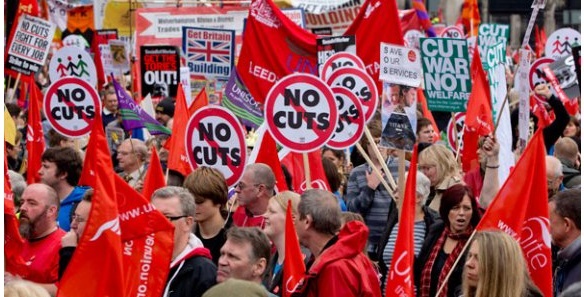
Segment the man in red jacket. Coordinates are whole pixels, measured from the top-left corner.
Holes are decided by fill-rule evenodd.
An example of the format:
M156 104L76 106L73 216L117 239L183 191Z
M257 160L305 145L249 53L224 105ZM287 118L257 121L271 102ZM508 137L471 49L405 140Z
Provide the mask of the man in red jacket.
M369 231L363 223L355 221L347 223L339 232L341 225L341 212L337 200L333 194L323 190L314 189L305 191L302 195L298 208L299 215L295 218L295 226L300 243L308 248L314 256L314 260L308 269L304 285L293 296L381 296L378 276L371 262L363 252L366 245Z

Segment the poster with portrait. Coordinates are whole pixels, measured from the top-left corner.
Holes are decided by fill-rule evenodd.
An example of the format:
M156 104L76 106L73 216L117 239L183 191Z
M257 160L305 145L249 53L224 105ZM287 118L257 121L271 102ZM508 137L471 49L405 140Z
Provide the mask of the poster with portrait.
M416 114L417 96L417 89L409 86L402 85L384 82L382 93L382 132L380 146L392 149L398 149L408 151L412 151L416 140L416 134L417 118Z

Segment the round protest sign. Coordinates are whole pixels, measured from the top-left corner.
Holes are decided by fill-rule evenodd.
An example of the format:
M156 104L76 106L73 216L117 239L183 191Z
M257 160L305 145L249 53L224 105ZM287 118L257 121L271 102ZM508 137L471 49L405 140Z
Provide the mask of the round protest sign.
M341 68L359 68L365 71L365 66L362 60L357 56L351 53L347 52L340 52L336 53L327 59L323 65L321 74L320 76L323 81L327 81L333 72Z
M186 128L185 139L185 145L190 165L195 169L201 166L207 166L219 170L225 177L228 186L234 186L242 176L246 160L247 150L245 142L245 135L241 125L235 115L225 108L217 106L208 106L197 111L189 120Z
M378 104L379 98L377 88L374 81L365 71L355 68L344 68L335 71L327 81L327 84L332 87L339 86L347 88L359 98L364 110L366 123L373 117L373 116Z
M74 77L64 77L54 82L49 88L44 96L43 107L46 116L51 126L58 132L63 135L74 138L83 136L87 134L91 131L93 121L97 112L101 112L99 97L94 87L84 80Z
M464 38L464 34L460 27L454 26L448 26L440 33L440 37L447 38L457 38L461 39Z
M96 86L98 82L97 77L97 73L95 65L89 53L82 48L75 46L64 46L54 53L49 64L49 76L51 81L54 82L63 77L70 76L82 79L88 82L92 86Z
M89 45L87 41L83 36L75 34L71 34L66 37L62 40L63 46L72 46L77 47L83 49L89 48Z
M547 57L543 57L533 62L530 68L529 73L529 85L531 90L534 90L536 86L543 83L547 83L546 76L544 72L544 67L556 61L554 59Z
M572 47L580 45L581 41L581 34L577 31L571 28L563 28L553 32L548 38L545 45L545 56L557 60L562 57L572 55Z
M411 29L413 30L408 30L404 35L404 45L409 48L419 49L419 39L425 37L425 34L419 30Z
M330 147L336 149L344 149L353 145L358 142L362 135L365 125L365 119L363 109L359 100L352 92L345 88L341 87L333 87L332 90L336 100L339 116L336 128L334 134L327 144Z
M267 124L268 130L275 140L284 146L296 152L309 152L321 147L331 138L335 130L338 117L337 105L332 90L319 78L309 74L295 73L283 78L271 88L266 99L264 116Z
M454 114L454 122L452 118L451 118L447 126L447 136L449 145L452 150L456 151L459 143L461 143L462 139L465 117L466 114L462 112L459 112ZM463 143L461 149L463 148Z

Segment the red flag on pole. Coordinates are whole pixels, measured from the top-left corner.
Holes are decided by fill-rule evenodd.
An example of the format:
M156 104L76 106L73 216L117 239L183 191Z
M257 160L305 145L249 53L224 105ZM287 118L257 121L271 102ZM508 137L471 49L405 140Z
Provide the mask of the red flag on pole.
M21 255L24 242L19 232L19 226L18 221L15 215L15 208L8 171L6 154L5 152L4 175L4 249L5 269L9 273L23 277L25 277L27 272L26 265Z
M275 176L276 182L276 187L278 192L289 190L283 173L280 161L278 157L278 153L275 141L265 127L263 124L256 132L258 135L254 148L251 153L247 164L260 163L268 165L272 170Z
M304 279L306 270L304 262L304 258L301 252L299 243L295 229L292 214L292 209L291 200L288 201L286 214L285 235L285 256L283 266L283 297L291 296L294 291L300 286L301 286Z
M400 216L396 243L392 260L391 266L388 272L385 296L414 296L413 281L413 265L415 256L414 253L414 228L416 197L417 163L418 148L415 145L413 152L406 183L406 187Z
M36 84L31 78L28 83L30 86L30 97L28 113L27 134L26 149L27 147L28 156L27 183L30 184L35 183L40 181L39 171L41 167L41 157L45 147L44 136L41 121L41 107L43 95Z
M160 162L158 154L155 147L152 147L151 156L150 161L148 166L148 170L144 179L144 185L142 193L144 197L149 201L151 198L153 192L160 188L166 186L164 173Z
M98 82L97 91L99 92L107 82L108 76L104 71L103 65L101 57L101 52L99 48L99 42L100 38L97 32L94 32L91 45L91 51L94 55L93 58L96 70L97 78Z
M287 149L282 149L279 153L280 162L289 170L292 176L294 192L301 194L307 189L306 184L306 179L303 158L303 154L294 152ZM308 155L310 167L311 181L311 188L321 189L330 191L330 187L322 164L321 150L318 149L314 151L307 153Z
M489 206L480 222L476 228L477 231L492 229L499 229L514 237L520 244L530 272L531 277L538 288L548 297L552 297L551 241L549 227L549 221L546 172L545 161L546 152L543 139L542 129L537 130L515 167Z
M493 132L494 128L491 104L490 88L484 71L482 65L478 50L475 50L474 53L471 68L472 77L474 77L473 85L467 106L468 107L465 119L465 130L463 136L462 168L465 173L479 166L477 153L479 137L487 135Z
M175 104L176 104L173 122L171 136L167 141L166 145L168 146L169 154L167 164L168 169L177 171L185 177L191 173L192 169L189 163L185 145L185 139L186 127L191 114L190 114L186 104L186 99L182 85L179 82Z
M417 90L417 97L418 101L422 108L422 112L423 116L431 121L433 129L434 129L434 143L439 140L440 140L440 130L439 130L437 125L431 112L428 108L427 102L424 93L423 89L419 88Z
M206 106L210 103L207 102L209 102L207 94L205 88L203 88L199 93L197 96L193 101L189 107L189 115L190 115L194 114L197 110Z
M460 19L465 29L468 36L478 36L478 28L481 21L480 17L480 13L478 7L478 0L465 0L462 6Z
M92 177L87 183L94 188L94 195L92 199L90 214L86 223L86 227L80 239L75 252L61 280L57 297L79 296L80 292L88 296L126 296L123 271L122 243L120 233L120 222L118 218L118 204L114 179L115 174L108 149L107 143L102 126L94 123L88 144L95 152L87 152L89 157L85 159L85 164L91 170L87 175ZM100 111L96 111L95 123L101 123Z
M114 175L115 185L117 190L118 204L120 219L121 238L123 243L123 256L125 285L127 296L146 296L156 297L161 296L167 281L172 255L174 235L174 227L147 199L130 186L119 176ZM163 175L160 180L164 182Z

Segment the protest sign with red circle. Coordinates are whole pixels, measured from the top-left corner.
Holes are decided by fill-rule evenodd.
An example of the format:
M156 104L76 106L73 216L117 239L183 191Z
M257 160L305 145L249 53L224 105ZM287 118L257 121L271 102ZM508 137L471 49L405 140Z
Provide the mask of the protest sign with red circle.
M533 62L530 68L529 73L529 86L531 90L534 90L536 86L543 83L547 83L547 79L544 72L544 68L551 63L555 62L555 60L551 58L547 57L543 57ZM545 98L538 95L535 95L539 100L546 101ZM553 88L552 91L553 93Z
M310 152L327 143L334 133L338 117L338 111L333 91L322 81L313 75L302 73L295 73L286 76L276 83L270 90L266 99L264 115L267 124L268 130L275 140L284 146L296 152Z
M327 146L336 149L344 149L353 145L358 142L362 135L365 125L365 116L360 102L356 95L347 89L342 87L331 87L336 100L339 116L336 128L334 134L327 144Z
M48 74L51 81L55 81L62 77L69 76L80 78L88 82L93 86L96 86L98 82L96 68L93 60L90 54L82 48L75 46L64 46L54 53L49 63L49 69Z
M464 34L461 28L460 28L456 26L448 26L440 33L440 37L447 38L457 38L461 39L464 38Z
M245 134L241 125L233 113L223 107L215 106L209 106L199 110L191 116L186 127L185 140L185 146L189 161L193 169L203 166L207 166L219 170L225 177L228 186L234 186L242 176L246 161L247 151L245 140Z
M462 141L463 132L466 113L462 112L458 112L454 114L454 122L452 117L447 126L447 133L448 143L450 147L453 151L456 151L459 143L462 143L461 150L464 145L461 141Z
M74 138L83 136L90 133L96 113L101 112L101 105L98 94L94 87L84 80L76 77L65 77L59 79L52 84L47 91L44 97L43 104L43 109L48 120L53 129L63 135Z
M339 86L347 88L359 98L364 110L366 122L369 122L373 116L378 104L379 98L377 88L373 79L364 71L357 68L344 68L335 71L327 81L327 84L332 87Z
M357 55L347 52L337 52L327 59L323 65L322 70L320 76L323 81L327 81L334 71L338 69L345 68L359 68L365 71L365 66L363 62Z

